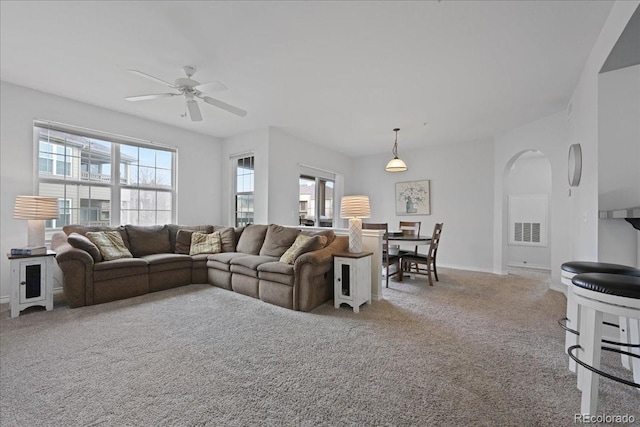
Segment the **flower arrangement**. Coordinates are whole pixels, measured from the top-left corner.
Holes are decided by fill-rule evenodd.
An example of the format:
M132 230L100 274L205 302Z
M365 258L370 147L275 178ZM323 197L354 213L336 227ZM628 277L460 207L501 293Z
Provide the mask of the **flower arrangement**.
M413 183L407 183L401 191L399 195L400 200L406 201L410 201L418 203L423 203L427 195L426 189L422 186L418 186Z

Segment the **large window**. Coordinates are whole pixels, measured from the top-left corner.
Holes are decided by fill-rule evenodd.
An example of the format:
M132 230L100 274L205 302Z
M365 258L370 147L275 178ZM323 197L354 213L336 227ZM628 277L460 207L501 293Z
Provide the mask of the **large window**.
M234 187L235 223L236 227L252 224L254 220L254 180L255 176L254 161L254 156L246 156L234 159L235 171L234 177L235 183Z
M68 224L97 225L137 224L146 225L171 223L174 219L175 191L175 150L123 137L45 122L35 122L34 135L38 149L37 169L38 195L58 197L60 217L46 222L46 229L50 232Z
M316 176L304 174L299 177L299 225L323 227L332 227L334 216L334 192L335 180L328 177Z

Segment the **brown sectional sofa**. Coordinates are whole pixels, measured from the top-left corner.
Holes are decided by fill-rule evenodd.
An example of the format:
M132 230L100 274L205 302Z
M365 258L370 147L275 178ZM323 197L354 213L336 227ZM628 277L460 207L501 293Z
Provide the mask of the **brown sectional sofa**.
M277 225L250 225L239 229L212 225L183 226L171 224L162 226L87 227L75 225L65 227L53 236L51 246L57 253L56 259L63 273L63 288L70 307L78 307L122 299L193 283L207 283L250 296L287 308L302 311L310 311L333 297L333 254L347 250L349 240L345 237L336 237L331 230L315 233ZM100 252L84 237L88 231L114 231L118 231L133 257L106 261L102 259ZM220 232L222 243L222 253L189 255L190 231L199 231L205 233ZM280 258L294 242L300 233L324 236L317 238L313 242L322 242L315 250L299 255L292 264L281 262Z

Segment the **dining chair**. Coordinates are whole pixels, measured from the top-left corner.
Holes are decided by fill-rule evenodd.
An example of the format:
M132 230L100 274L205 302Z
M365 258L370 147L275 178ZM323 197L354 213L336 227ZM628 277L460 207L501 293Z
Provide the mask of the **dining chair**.
M436 262L436 258L443 225L443 223L436 223L433 232L427 255L421 254L411 254L411 253L403 255L401 262L403 268L400 270L399 280L402 282L403 272L408 265L412 264L416 264L418 268L416 272L412 272L412 274L423 274L428 276L429 285L433 287L432 275L432 271L436 281L439 281L437 273ZM425 266L425 268L420 268L421 264Z
M402 230L403 235L406 235L418 237L420 234L421 222L419 221L414 222L410 221L399 221L399 228L401 232ZM409 251L399 251L400 256L407 254L411 254L418 255L418 245L416 245L413 252ZM413 265L416 269L418 268L417 264L410 264L408 267L409 271Z
M389 252L388 229L388 223L362 223L362 229L380 230L384 230L383 241L383 248L382 259L383 267L385 270L386 282L386 286L388 289L389 279L390 277L397 274L401 274L400 263L400 255L391 255ZM390 272L390 267L394 265L396 266L395 272Z

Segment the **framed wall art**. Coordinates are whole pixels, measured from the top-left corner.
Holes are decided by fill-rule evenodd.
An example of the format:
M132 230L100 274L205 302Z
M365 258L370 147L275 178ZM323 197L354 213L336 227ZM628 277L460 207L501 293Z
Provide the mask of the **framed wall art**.
M396 215L430 215L430 180L422 180L420 181L396 182L395 193Z

